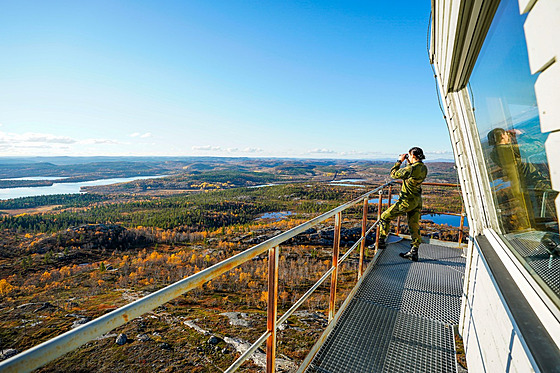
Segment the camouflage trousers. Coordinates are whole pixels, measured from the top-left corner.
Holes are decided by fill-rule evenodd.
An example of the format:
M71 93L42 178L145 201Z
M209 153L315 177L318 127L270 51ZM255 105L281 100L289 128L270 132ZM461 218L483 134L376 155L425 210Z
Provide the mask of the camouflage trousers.
M410 198L404 198L401 196L398 201L381 214L380 227L380 240L384 240L390 232L390 221L401 215L407 215L408 224L412 239L412 247L413 251L416 251L422 242L420 232L420 221L422 206L422 201L421 196Z

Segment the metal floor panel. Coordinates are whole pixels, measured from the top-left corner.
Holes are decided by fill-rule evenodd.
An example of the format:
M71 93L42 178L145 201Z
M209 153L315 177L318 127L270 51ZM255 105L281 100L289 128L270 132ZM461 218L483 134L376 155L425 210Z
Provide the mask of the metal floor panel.
M419 262L411 262L398 256L399 252L408 250L408 241L402 244L389 245L376 265L375 269L365 278L355 297L399 310L406 313L422 316L448 324L458 324L459 318L464 266L465 260L461 256L462 250L426 244L421 245L419 253L420 258Z
M409 240L389 245L380 256L378 261L366 277L347 308L306 371L314 373L389 372L455 372L456 368L453 335L453 325L458 324L465 260L461 258L462 250L427 244L420 245L419 262L412 262L399 257L397 253L409 250Z
M333 330L316 356L307 371L327 373L338 372L355 373L368 372L382 372L384 361L389 349L394 326L398 315L398 311L385 307L368 303L358 299L353 299L344 314L339 321L337 327Z
M390 347L387 354L383 368L383 372L391 373L396 372L456 372L453 333L453 326L444 324L428 319L399 312L394 329Z

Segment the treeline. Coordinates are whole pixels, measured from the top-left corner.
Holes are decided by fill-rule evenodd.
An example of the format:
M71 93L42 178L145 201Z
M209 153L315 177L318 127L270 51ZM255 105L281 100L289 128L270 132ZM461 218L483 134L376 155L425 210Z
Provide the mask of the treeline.
M244 185L248 182L259 183L266 183L279 180L277 176L273 174L264 172L243 171L237 170L214 170L210 171L206 171L202 173L193 173L185 175L188 180L202 182L221 182L228 181L235 185Z
M258 214L277 210L279 207L273 203L258 204L228 201L204 204L195 206L187 203L178 203L174 204L157 202L136 202L95 207L82 211L74 212L64 211L57 214L42 214L5 217L0 221L0 229L14 229L20 232L34 232L51 233L71 227L85 224L118 223L129 227L140 226L148 226L169 229L179 226L185 225L202 229L207 228L217 228L234 224L244 224L256 218Z
M243 186L255 184L263 184L277 181L278 177L270 173L233 170L212 170L210 171L194 171L187 173L167 177L152 179L143 179L135 181L136 184L149 186L152 188L166 188L175 185L184 186L184 184L191 184L212 183L227 184L231 186Z
M26 177L30 175L50 177L69 177L74 179L71 181L84 180L93 180L102 178L125 177L156 175L163 175L181 168L186 164L161 161L152 162L148 161L128 161L123 159L111 161L95 161L92 157L92 162L84 163L78 162L75 164L56 164L45 162L25 163L5 164L7 163L0 164L0 178L15 178ZM56 182L65 182L64 178Z
M462 196L460 188L445 187L427 186L423 190L423 203L424 211L435 213L446 213L444 212L460 213L462 206Z
M169 229L185 226L197 230L213 229L236 224L245 224L252 221L263 213L289 210L296 213L319 213L327 211L342 202L350 199L359 193L354 189L317 185L312 186L300 185L280 185L266 188L244 188L230 189L187 196L177 196L140 201L106 204L92 207L79 211L63 211L55 213L9 216L0 219L0 229L14 230L18 232L49 233L86 224L104 224L117 223L129 227L145 226ZM70 199L66 203L84 204L101 201L104 197L96 195L84 195L80 196L66 196ZM38 199L34 204L32 200L27 201L28 205L52 204L64 202L64 196L44 196L42 197L28 197Z
M325 212L362 194L365 190L318 184L285 184L263 188L234 188L185 196L153 197L149 200L123 202L95 205L80 211L65 211L28 215L6 216L0 219L0 229L10 229L18 232L49 233L75 226L86 224L104 224L117 223L129 227L144 226L171 229L183 226L196 230L214 229L235 224L245 224L254 220L261 214L269 212L288 211L298 214L315 214ZM1 208L22 208L56 204L82 207L106 200L109 197L93 194L83 195L62 195L20 198L1 202ZM435 212L461 212L460 192L454 189L446 190L427 188L424 198L424 209ZM361 215L361 205L347 212ZM373 205L370 210L375 210Z
M100 193L140 193L149 190L215 190L263 184L278 181L278 177L270 173L234 170L226 169L227 170L194 171L161 178L143 179L123 183L99 186L90 186L83 188L88 191L94 191Z
M353 188L351 189L343 187L342 188L334 186L331 187L327 186L311 186L313 187L301 188L303 187L294 188L292 193L289 197L303 198L314 201L346 201L351 199L359 195L359 192L365 192L362 190Z
M0 188L9 188L30 187L34 187L51 186L54 182L51 180L29 180L9 179L4 180L0 180Z
M23 197L5 200L0 200L0 209L19 209L32 208L51 205L62 205L62 207L85 207L92 203L104 201L108 199L108 197L96 194L58 194L54 195L49 195L30 197Z

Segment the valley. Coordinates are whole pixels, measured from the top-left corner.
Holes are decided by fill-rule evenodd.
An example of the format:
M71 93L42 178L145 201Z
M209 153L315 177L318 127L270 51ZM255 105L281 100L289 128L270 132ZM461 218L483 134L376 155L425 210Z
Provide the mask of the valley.
M0 221L0 347L4 355L24 350L238 253L358 196L385 181L392 162L240 160L224 162L209 160L181 166L175 175L123 184L95 187L82 194L29 197L0 201L0 210L4 213ZM169 371L218 372L231 364L239 354L233 337L252 343L266 328L267 258L261 256L125 325L40 369L45 372L76 370L83 371L136 370L140 372ZM314 227L281 247L278 313L286 311L330 267L334 232L331 223ZM329 289L324 283L298 313L290 318L280 333L278 348L287 370L301 362L325 326ZM425 209L430 212L460 212L461 202L459 189L425 187ZM342 250L348 249L361 233L361 209L345 213L341 241ZM339 303L356 282L357 257L353 254L339 272ZM453 182L456 176L452 163L428 164L432 172L430 181ZM457 240L457 229L425 221L422 234ZM364 179L349 186L330 183L334 179ZM246 364L241 371L259 371L259 360ZM371 223L376 219L376 209L372 203L369 211Z

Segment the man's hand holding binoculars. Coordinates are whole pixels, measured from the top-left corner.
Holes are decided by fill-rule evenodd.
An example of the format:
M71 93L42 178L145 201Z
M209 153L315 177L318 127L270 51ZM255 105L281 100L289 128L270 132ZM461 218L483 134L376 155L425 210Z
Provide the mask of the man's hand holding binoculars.
M402 154L399 156L399 160L401 163L405 161L403 160L408 160L408 154Z

